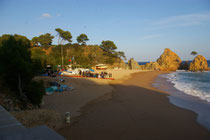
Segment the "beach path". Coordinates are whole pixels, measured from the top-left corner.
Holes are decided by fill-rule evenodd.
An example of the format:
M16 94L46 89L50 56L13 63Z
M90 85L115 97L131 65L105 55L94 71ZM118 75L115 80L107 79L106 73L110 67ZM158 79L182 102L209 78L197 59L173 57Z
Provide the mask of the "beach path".
M143 72L141 73L133 74L131 79L127 80L122 83L114 83L110 85L113 87L113 93L100 98L98 100L84 108L83 115L79 117L79 121L75 122L71 126L67 126L57 131L62 135L68 139L75 140L114 140L118 139L123 140L137 140L141 139L152 140L157 139L166 140L180 140L184 139L197 140L210 140L210 131L200 125L196 121L196 114L192 112L175 106L169 103L166 93L161 92L153 88L151 84L155 79L156 76L162 72Z

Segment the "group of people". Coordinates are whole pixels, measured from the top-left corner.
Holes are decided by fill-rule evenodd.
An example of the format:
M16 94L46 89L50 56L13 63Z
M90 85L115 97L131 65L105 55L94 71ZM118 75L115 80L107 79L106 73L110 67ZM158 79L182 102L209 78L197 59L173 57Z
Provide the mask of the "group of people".
M112 78L112 73L108 73L105 71L103 71L99 73L92 72L89 70L90 71L86 70L79 70L79 73L76 74L80 74L78 75L85 77L102 78ZM46 69L46 74L42 74L44 75L53 77L57 77L55 76L60 74L58 73L61 73L66 69L58 68L57 71L54 71L50 68L52 67Z
M56 76L55 72L49 69L46 69L46 72L47 76L56 77Z
M80 69L79 74L81 76L88 77L101 78L112 78L112 73L103 72L99 73L93 73L89 71L81 71Z

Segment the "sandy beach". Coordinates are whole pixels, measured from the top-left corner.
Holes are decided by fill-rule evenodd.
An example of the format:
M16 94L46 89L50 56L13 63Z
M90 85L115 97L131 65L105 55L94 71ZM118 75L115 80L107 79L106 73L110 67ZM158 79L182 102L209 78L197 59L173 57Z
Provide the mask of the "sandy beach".
M0 139L41 139L94 140L210 140L210 31L210 0L149 0L135 0L131 1L125 0L115 0L111 1L103 0L92 0L84 1L74 0L61 2L46 0L39 0L27 2L23 0L16 1L0 0L1 11L0 36ZM8 111L13 117L8 117ZM1 135L1 129L5 132Z
M62 113L68 110L72 111L72 117L79 116L73 120L71 125L67 125L57 131L59 133L68 139L76 139L80 140L85 139L85 140L90 139L92 140L97 139L148 139L181 139L210 140L210 132L205 128L196 122L196 114L192 112L175 106L169 103L167 96L168 94L153 88L151 85L159 74L163 73L165 72L141 72L133 74L128 79L111 81L99 79L86 79L72 78L68 81L76 88L70 93L57 93L50 96L46 96L44 100L45 104L42 108L48 109L52 109Z
M57 92L49 96L44 96L44 104L41 108L46 109L53 110L59 113L64 115L66 111L71 113L71 117L75 117L80 115L81 108L85 106L94 100L98 98L103 96L108 93L112 93L113 89L113 87L108 83L113 82L117 82L119 83L126 79L128 79L133 73L140 72L139 70L107 70L105 71L109 73L111 72L113 76L116 80L112 81L112 80L101 79L93 78L73 78L63 77L47 78L48 80L53 81L58 81L58 79L63 79L66 81L63 83L61 83L69 86L74 88L74 90L70 91L65 91L61 93ZM46 77L39 77L42 79L46 79ZM100 72L102 71L98 71L96 72Z

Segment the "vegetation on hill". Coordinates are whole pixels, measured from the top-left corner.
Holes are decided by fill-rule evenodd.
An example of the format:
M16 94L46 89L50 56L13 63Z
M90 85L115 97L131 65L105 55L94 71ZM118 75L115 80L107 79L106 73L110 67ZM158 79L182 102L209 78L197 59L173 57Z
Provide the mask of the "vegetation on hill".
M49 45L51 44L54 37L47 33L48 34L41 35L38 37L33 37L31 41L31 49L32 59L35 59L41 61L42 65L50 64L53 65L69 65L67 64L79 65L82 67L89 68L97 64L101 63L105 63L111 65L114 63L119 62L119 59L126 59L124 52L120 51L116 51L117 47L114 42L109 40L105 41L102 41L100 45L87 45L86 43L89 39L87 35L83 33L78 36L77 39L77 43L72 43L72 38L73 38L70 32L69 31L65 31L59 28L54 29L57 33L57 39L58 44L56 45Z
M36 46L40 46L39 45L43 47L45 46L46 47L51 45L52 43L52 39L55 37L50 35L52 34L47 33L42 35L41 35L38 37L33 37L31 41L32 45Z
M3 81L5 87L9 88L14 92L16 96L24 102L28 102L39 105L41 103L43 95L45 91L44 87L43 82L39 81L32 81L33 77L42 73L45 67L49 64L53 66L60 65L69 65L67 64L79 65L85 68L90 68L96 64L105 63L111 65L115 63L121 63L122 58L126 59L124 52L120 51L116 51L117 47L114 42L109 40L105 41L102 41L100 45L87 45L86 43L89 39L86 34L80 34L77 38L77 43L72 43L72 36L69 31L65 31L59 28L56 28L58 43L57 45L52 45L53 40L55 37L49 33L43 34L37 37L33 37L30 41L27 37L20 35L11 35L7 34L0 36L0 82Z

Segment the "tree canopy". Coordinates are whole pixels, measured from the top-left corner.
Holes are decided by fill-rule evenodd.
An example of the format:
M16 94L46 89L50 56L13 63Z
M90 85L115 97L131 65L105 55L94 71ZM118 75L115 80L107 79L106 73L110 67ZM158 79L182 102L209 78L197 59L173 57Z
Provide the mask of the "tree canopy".
M81 42L82 45L86 45L86 41L88 41L89 40L86 34L81 34L77 37L77 41L80 45Z
M115 51L117 48L117 47L113 41L108 40L106 41L102 41L101 46L100 44L100 48L105 52L103 54L108 57L107 58L105 61L105 63L110 64L114 63L115 59L118 57L118 53Z
M57 31L59 36L58 40L58 44L62 44L66 41L68 41L70 44L72 42L71 38L72 40L72 36L70 32L69 31L65 31L59 28L54 29Z
M14 36L11 35L6 37L4 36L0 37L0 40L2 40L2 42L0 46L0 78L2 78L7 86L11 89L16 92L18 96L23 99L27 99L28 98L32 103L37 104L41 103L41 99L45 91L37 93L37 91L35 90L32 91L37 95L33 95L31 93L26 91L30 89L28 89L27 86L34 87L34 85L31 85L32 79L36 73L35 74L36 69L38 69L34 64L31 58L30 46L30 42L29 41L26 37L18 35L14 35ZM39 94L36 99L30 98L32 96L30 95L34 96L38 95ZM38 86L42 86L41 88L43 89L43 85L39 84Z
M47 34L40 35L38 40L39 40L40 45L43 46L50 46L52 43L52 39L55 37L50 35L52 34L48 33L45 33Z
M15 34L13 35L15 36L13 36L16 41L17 41L21 40L23 44L27 45L30 44L30 40L26 37L21 35ZM7 40L12 36L9 34L5 34L1 36L0 39L0 45L2 45L2 42ZM29 45L28 47L30 47Z
M124 58L122 59L126 60L126 57L123 51L118 51L120 52L116 52L116 56L120 58Z
M108 40L106 41L102 41L101 46L100 44L101 49L108 53L113 53L117 48L117 47L113 41Z
M198 54L196 51L192 51L191 54L191 55L195 55L194 56Z
M37 46L35 47L39 46L40 38L38 37L33 37L31 41L33 46Z

